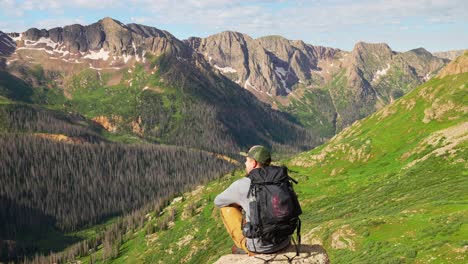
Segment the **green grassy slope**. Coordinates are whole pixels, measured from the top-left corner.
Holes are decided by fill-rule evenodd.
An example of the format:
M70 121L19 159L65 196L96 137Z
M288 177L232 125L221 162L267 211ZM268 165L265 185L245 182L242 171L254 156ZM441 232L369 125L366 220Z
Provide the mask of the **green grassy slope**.
M307 244L321 243L335 263L465 263L468 243L468 220L467 141L468 126L467 101L468 72L429 81L380 111L346 129L323 146L290 159L285 162L293 171L290 175L301 182L296 187L303 209L303 242ZM229 254L231 242L213 205L213 198L243 173L237 172L222 178L183 196L164 209L161 215L156 212L149 213L143 229L128 232L124 238L117 257L103 261L102 256L105 251L101 245L94 254L80 258L86 263L92 261L99 263L211 263L224 254Z
M311 230L306 236L306 241L322 242L331 256L332 262L342 263L357 262L367 263L442 262L464 263L468 239L467 170L466 162L467 152L467 97L468 73L431 80L413 91L403 98L366 119L356 123L341 133L326 145L307 153L302 154L289 161L292 169L303 175L307 175L310 186L300 191L304 200L306 230Z

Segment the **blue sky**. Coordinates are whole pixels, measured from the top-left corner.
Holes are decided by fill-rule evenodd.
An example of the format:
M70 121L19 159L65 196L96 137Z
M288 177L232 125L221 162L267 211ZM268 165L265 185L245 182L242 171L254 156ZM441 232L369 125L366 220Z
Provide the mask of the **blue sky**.
M362 41L376 43L385 42L395 51L405 51L422 46L430 51L441 51L459 49L468 49L468 0L364 0L360 1L342 0L323 1L319 0L302 1L274 0L131 0L124 1L106 0L93 1L79 0L0 0L0 30L6 32L21 32L32 27L49 29L55 27L77 23L85 25L93 23L104 17L108 16L125 23L138 23L166 30L182 40L191 36L204 37L227 30L238 31L249 35L254 38L269 35L279 35L292 40L300 39L310 44L328 46L351 51L357 41Z

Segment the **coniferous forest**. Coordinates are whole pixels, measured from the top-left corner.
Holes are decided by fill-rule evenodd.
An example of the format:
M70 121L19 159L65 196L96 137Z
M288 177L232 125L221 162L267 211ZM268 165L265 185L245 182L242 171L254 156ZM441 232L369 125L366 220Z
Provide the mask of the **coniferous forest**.
M0 261L19 260L33 252L41 252L48 255L48 250L59 250L64 248L41 248L37 242L52 232L57 235L101 222L109 217L126 215L111 227L112 231L103 231L94 242L94 246L103 244L105 239L107 246L116 244L128 228L136 227L142 220L142 213L149 210L157 210L170 198L193 186L213 179L232 170L235 165L208 152L183 147L149 144L129 144L113 143L102 136L102 128L80 115L61 112L25 104L5 104L0 109L0 158L0 218L3 222L0 226ZM76 252L67 254L77 254L89 246L90 241L84 241L74 246ZM70 238L69 244L80 241ZM42 260L48 264L51 259Z
M209 153L164 146L147 146L141 145L127 146L106 143L96 144L87 143L81 144L64 143L27 135L0 135L0 150L0 172L1 176L0 191L1 195L0 218L7 223L1 224L0 235L11 240L18 240L17 235L23 234L25 229L30 229L37 233L41 233L41 228L45 229L55 225L61 230L73 230L85 224L97 223L106 217L124 213L129 213L149 203L169 197L184 191L187 187L210 180L235 168L231 163L215 157ZM34 244L16 245L17 249L31 250Z

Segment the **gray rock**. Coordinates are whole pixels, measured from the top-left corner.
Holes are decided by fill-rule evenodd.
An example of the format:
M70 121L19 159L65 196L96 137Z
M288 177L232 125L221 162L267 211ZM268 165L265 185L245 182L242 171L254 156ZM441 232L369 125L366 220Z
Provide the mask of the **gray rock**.
M31 28L24 32L24 37L26 40L37 41L41 36L41 31L39 29L35 28Z
M84 34L88 44L88 48L92 50L97 50L101 49L106 38L106 35L102 27L99 23L94 23L84 28Z
M16 45L15 41L13 41L9 35L4 33L1 30L0 33L0 56L4 57L8 57L12 55L15 51L16 49ZM2 64L4 69L6 65L6 61L4 58L0 58L2 59Z
M234 255L232 254L223 256L213 264L262 264L266 263L285 264L326 264L330 263L329 258L325 250L322 246L318 245L301 245L300 255L296 256L295 246L291 246L286 249L281 251L274 254L258 254L253 256L243 255Z
M77 53L80 51L86 51L83 46L84 44L87 48L87 44L84 33L84 27L80 25L76 24L73 25L65 26L62 33L63 35L63 40L64 44L68 47L68 50L72 53Z
M57 27L49 30L49 36L51 40L57 43L59 43L63 42L63 29L59 27Z

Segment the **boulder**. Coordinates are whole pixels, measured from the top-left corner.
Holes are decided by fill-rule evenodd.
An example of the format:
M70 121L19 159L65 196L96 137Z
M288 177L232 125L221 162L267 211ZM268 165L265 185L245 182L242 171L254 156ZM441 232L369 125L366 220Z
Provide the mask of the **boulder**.
M217 264L264 264L262 263L288 264L292 263L293 264L329 264L329 258L324 248L320 245L309 245L303 244L300 248L300 255L296 257L296 249L294 245L292 245L283 250L273 254L257 254L253 256L250 256L246 254L242 255L234 254L224 255L214 263Z

